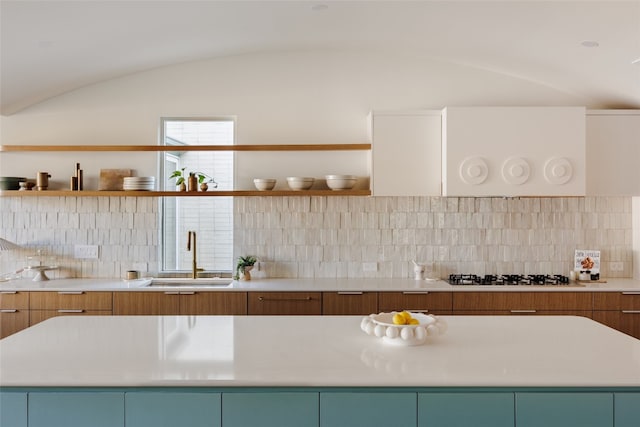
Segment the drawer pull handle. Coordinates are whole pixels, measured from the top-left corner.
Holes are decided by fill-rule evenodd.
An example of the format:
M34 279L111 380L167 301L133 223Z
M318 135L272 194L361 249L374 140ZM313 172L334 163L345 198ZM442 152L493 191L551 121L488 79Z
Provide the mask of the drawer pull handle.
M640 310L622 310L622 313L625 314L640 314Z
M629 291L625 292L622 292L623 295L640 295L640 292L634 291Z
M85 311L81 309L60 309L56 311L59 313L82 313Z
M523 310L510 310L510 312L515 314L522 313L535 313L538 311L536 310L529 310L525 309Z
M404 295L413 295L424 294L428 294L431 292L427 291L405 291L401 293Z
M259 296L258 299L260 301L311 301L313 297L307 296L308 297L288 298L271 298Z
M167 291L163 293L166 295L178 295L181 293L177 291Z
M0 294L17 294L17 291L1 291Z
M0 309L0 313L15 313L19 311L16 309L2 309L1 311Z
M355 291L345 291L341 292L337 292L338 295L363 295L363 292Z
M186 292L180 292L177 294L182 295L194 295L197 293L193 291L188 291Z
M60 295L80 295L85 293L82 291L61 291L57 293Z

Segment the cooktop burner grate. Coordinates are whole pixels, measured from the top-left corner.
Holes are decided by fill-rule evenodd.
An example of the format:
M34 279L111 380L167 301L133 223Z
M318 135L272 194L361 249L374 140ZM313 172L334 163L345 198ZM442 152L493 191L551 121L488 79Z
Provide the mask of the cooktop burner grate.
M528 275L509 274L503 275L485 275L463 274L450 274L448 282L453 285L570 285L569 277L562 275L546 275L542 274Z

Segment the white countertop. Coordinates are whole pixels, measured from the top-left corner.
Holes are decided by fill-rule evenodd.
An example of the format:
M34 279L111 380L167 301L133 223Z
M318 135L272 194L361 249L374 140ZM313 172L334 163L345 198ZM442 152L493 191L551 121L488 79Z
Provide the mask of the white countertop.
M625 278L606 279L608 283L582 283L569 286L558 285L532 286L523 285L515 286L487 286L451 285L444 281L417 281L412 279L342 278L335 279L323 278L297 278L293 279L281 278L260 279L248 281L234 281L230 286L202 287L193 287L186 285L171 287L147 287L151 279L128 280L116 279L100 279L82 278L54 279L42 282L35 282L27 278L0 282L0 291L114 291L173 291L177 290L220 291L236 291L240 290L261 291L395 291L453 291L457 292L480 291L504 291L511 292L534 291L617 291L640 292L640 280Z
M262 386L320 387L327 386L438 387L460 386L515 387L640 387L640 341L586 318L569 316L442 316L450 325L445 335L432 338L424 345L412 347L393 346L360 331L361 316L69 316L52 318L0 341L0 386L97 386L207 386L211 387Z

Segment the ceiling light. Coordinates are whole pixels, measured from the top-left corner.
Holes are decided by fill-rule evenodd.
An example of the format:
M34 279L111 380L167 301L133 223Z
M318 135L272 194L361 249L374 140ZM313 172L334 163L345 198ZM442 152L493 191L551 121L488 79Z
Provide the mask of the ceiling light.
M585 40L581 42L581 45L584 47L592 48L594 47L598 47L599 45L600 44L596 41L592 40Z

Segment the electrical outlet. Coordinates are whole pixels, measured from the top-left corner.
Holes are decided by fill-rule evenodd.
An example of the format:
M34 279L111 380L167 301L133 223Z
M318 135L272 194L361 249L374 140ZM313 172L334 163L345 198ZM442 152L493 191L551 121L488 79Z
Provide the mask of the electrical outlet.
M75 245L74 250L74 257L77 259L99 259L99 249L98 245Z
M378 270L378 263L376 262L364 262L363 265L363 271L366 272L377 272Z
M624 271L624 263L622 262L610 262L610 271L615 272L620 272Z

